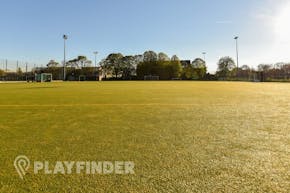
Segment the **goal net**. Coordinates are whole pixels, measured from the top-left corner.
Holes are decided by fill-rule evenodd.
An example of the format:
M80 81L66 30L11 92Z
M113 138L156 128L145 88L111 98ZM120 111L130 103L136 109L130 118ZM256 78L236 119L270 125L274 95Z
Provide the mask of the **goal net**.
M36 74L35 77L35 81L38 82L52 82L52 74L50 73L43 73L39 74Z
M86 81L86 76L84 75L80 75L79 77L79 81Z
M159 80L159 76L158 76L146 75L148 76L144 76L144 80Z

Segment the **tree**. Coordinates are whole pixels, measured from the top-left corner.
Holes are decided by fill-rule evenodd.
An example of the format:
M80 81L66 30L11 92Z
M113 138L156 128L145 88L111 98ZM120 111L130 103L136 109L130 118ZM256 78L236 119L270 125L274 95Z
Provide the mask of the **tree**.
M143 62L143 55L135 55L134 58L134 64L133 65L134 69L132 73L132 75L136 76L137 74L137 67L139 63Z
M132 74L135 70L136 61L134 56L124 56L121 60L121 64L122 78L124 79L128 79L126 80L130 79Z
M160 80L169 80L175 78L179 78L181 73L181 66L180 61L176 60L177 61L165 61L159 60L161 61L154 61L146 60L138 64L137 69L137 75L139 79L141 79L145 78L143 77L148 75L159 76Z
M258 66L258 71L262 72L266 72L270 70L272 67L272 65L270 64L261 64L259 65Z
M92 63L92 61L88 60L86 56L78 56L78 57L74 59L67 62L66 66L67 66L80 69L80 68L85 67L90 67Z
M0 76L4 76L5 73L3 69L2 71L0 68Z
M182 67L180 61L176 60L177 61L169 61L168 63L170 71L169 74L169 78L171 79L176 78L180 78L182 70Z
M250 79L251 75L252 77L252 72L251 68L247 65L242 65L239 69L239 78L248 79Z
M204 60L200 58L196 58L192 63L193 68L206 68L206 64Z
M234 61L231 57L225 56L227 57L222 57L218 62L218 70L217 75L220 77L225 78L231 75L231 73L235 68L236 66Z
M59 67L59 63L53 60L50 60L48 64L47 63L47 67Z
M180 59L175 55L173 55L171 59L171 61L180 61Z
M240 69L243 71L247 71L251 69L250 68L248 65L243 65L243 67L242 65Z
M83 67L80 72L80 75L84 75L88 77L95 77L96 70L95 67Z
M206 63L203 59L199 58L197 58L192 62L193 74L193 79L197 79L200 80L204 78L206 74L207 70Z
M43 68L43 73L51 73L53 78L56 80L61 79L62 77L63 70L61 66L60 67L59 63L54 60L50 60L46 66L48 67L44 69Z
M281 70L283 74L284 78L284 79L288 79L290 76L290 64L283 64L285 65L281 66Z
M188 66L183 67L182 72L182 79L188 80L192 80L194 76L194 71L192 65L188 65Z
M170 61L170 59L165 53L161 52L158 54L158 61Z
M145 53L144 51L143 57L143 61L146 62L154 62L158 60L158 58L157 54L153 51L146 51Z
M207 70L206 64L204 60L200 58L196 58L191 64L189 62L189 65L184 65L182 72L182 78L188 80L192 80L192 79L196 80L200 80L205 78Z
M259 65L258 66L258 70L260 74L260 78L262 82L268 80L272 78L270 77L274 78L273 71L272 72L273 66L274 65L268 64L261 64Z
M133 65L137 65L134 67L138 67L136 66L141 62L143 62L143 55L136 55L134 56L135 64Z
M122 61L123 55L120 53L111 53L102 63L102 67L106 70L104 71L112 73L117 79L122 72Z

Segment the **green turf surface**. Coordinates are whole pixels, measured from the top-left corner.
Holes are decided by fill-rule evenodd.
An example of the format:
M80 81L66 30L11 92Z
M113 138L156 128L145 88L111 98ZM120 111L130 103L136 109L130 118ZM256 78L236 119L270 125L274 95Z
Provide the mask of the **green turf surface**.
M67 82L65 83L42 83L0 84L0 192L193 192L290 192L290 84L276 83L195 82ZM12 164L17 155L26 155L32 160L63 161L67 160L78 161L99 161L129 160L135 162L135 175L38 175L34 175L31 170L21 181Z

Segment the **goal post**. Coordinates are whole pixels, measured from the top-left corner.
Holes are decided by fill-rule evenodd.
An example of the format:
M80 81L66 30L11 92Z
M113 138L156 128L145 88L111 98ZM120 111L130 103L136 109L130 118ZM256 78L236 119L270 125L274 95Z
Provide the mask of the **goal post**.
M42 73L40 74L35 74L35 81L38 82L52 82L52 74L50 73Z
M145 75L144 78L144 80L152 81L156 80L160 80L159 77L159 76Z
M87 77L84 75L80 75L79 77L79 81L86 81Z

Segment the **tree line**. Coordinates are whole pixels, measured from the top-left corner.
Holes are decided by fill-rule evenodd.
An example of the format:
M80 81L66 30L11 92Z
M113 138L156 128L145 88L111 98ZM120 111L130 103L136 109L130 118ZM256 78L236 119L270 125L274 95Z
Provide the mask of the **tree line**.
M242 65L242 66L238 68L235 63L235 62L232 58L227 56L228 57L222 57L218 62L218 67L217 71L215 75L219 80L244 80L265 81L289 81L290 77L290 63L285 63L281 62L273 64L262 64L258 65L257 69L253 68L248 65Z
M136 55L124 55L120 53L113 53L109 55L99 63L97 67L85 56L79 56L66 62L66 80L80 80L80 77L85 77L85 80L96 80L96 77L102 76L103 80L144 80L145 77L155 76L162 80L235 80L280 81L290 80L290 63L261 64L255 69L247 65L242 65L241 67L237 68L235 61L230 56L220 58L217 64L217 70L215 74L208 74L206 63L202 58L197 58L192 61L181 60L174 54L171 58L164 52L157 53L153 51L147 51L142 54ZM33 78L35 73L52 73L54 80L63 80L63 65L51 59L46 66L33 68L29 73L24 73L20 67L14 72L6 72L0 69L0 75L1 79L5 78L5 80L24 80L28 76Z
M149 76L158 76L160 80L185 79L204 79L206 72L206 68L205 61L199 58L195 60L192 64L182 65L182 61L175 54L171 57L164 53L163 52L157 53L153 51L145 51L142 55L128 56L124 56L120 53L115 53L111 54L106 58L99 63L106 77L104 78L111 77L114 79L121 79L125 80L132 79L144 80L144 77Z

